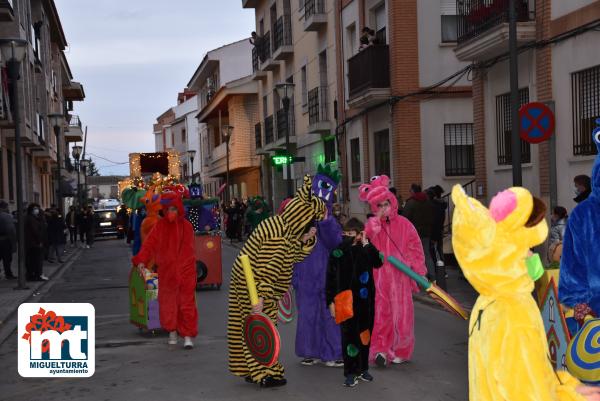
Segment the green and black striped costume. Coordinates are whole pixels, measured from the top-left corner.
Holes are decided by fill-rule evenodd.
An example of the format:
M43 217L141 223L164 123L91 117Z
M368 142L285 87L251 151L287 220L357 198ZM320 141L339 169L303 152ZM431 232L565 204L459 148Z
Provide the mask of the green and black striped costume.
M326 208L323 202L315 196L311 196L311 179L307 176L304 180L304 185L298 191L294 199L287 204L283 213L266 219L261 222L246 242L240 253L249 256L256 283L258 295L264 299L263 313L276 323L278 306L277 302L288 289L291 281L293 264L300 262L309 255L316 242L316 236L305 244L300 241L305 229L311 221L323 219ZM243 377L251 377L253 381L258 382L268 376L279 378L284 376L284 367L279 363L269 368L261 365L253 358L246 346L243 336L244 319L251 311L243 268L238 256L232 268L229 295L228 336L229 362L229 370L235 375Z

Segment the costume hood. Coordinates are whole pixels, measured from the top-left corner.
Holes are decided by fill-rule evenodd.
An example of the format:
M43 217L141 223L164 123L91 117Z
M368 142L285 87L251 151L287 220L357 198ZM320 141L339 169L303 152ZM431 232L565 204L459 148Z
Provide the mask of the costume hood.
M513 295L519 293L529 293L533 290L534 280L529 276L526 261L528 250L544 241L548 233L548 228L544 217L546 209L544 203L535 198L524 188L514 187L499 193L492 199L489 210L475 199L467 196L460 185L455 185L452 192L452 199L455 205L452 223L452 242L455 255L465 276L477 291L482 295L493 296Z
M165 215L169 207L173 206L177 207L178 211L178 218L185 218L185 212L183 204L182 197L179 193L173 192L168 192L162 194L160 201L161 205L162 205L162 209Z
M281 217L285 220L293 235L300 237L304 232L307 225L313 221L318 220L323 220L326 212L326 207L324 202L316 196L313 195L311 189L312 183L311 176L304 176L304 185L298 189L296 196L289 201L282 212Z
M312 180L312 191L313 195L318 196L326 205L329 211L331 211L334 199L334 196L338 186L340 177L338 170L333 170L330 164L323 165L319 164L317 173Z
M388 190L389 181L389 177L385 175L375 176L371 178L370 183L366 184L362 184L359 188L359 198L361 201L368 202L373 213L378 212L378 207L377 205L386 200L388 200L390 204L390 212L389 219L395 219L398 215L398 202L394 194Z

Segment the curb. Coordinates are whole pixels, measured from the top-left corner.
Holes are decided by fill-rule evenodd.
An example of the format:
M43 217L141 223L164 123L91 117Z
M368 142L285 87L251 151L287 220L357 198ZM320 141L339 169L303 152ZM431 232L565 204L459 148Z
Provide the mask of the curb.
M83 251L80 249L76 249L73 253L69 255L63 264L55 270L48 281L42 282L37 287L29 289L30 293L28 297L24 299L22 303L30 302L33 298L40 299L46 294L47 294L59 278L64 274L79 257ZM16 308L8 315L4 321L0 322L0 345L7 341L17 328L17 312L20 305L16 305Z

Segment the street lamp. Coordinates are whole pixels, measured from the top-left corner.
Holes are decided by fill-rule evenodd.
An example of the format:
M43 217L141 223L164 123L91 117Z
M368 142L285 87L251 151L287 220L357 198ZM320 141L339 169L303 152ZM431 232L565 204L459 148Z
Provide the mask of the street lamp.
M229 202L229 143L234 127L229 125L223 125L222 128L222 134L226 144L226 197L226 201Z
M82 150L82 146L76 145L72 147L72 156L75 160L75 168L77 172L77 206L81 208L81 202L80 181L80 168L79 161L81 154Z
M57 168L57 174L56 181L57 179L56 189L57 203L60 214L64 213L61 192L61 161L60 138L60 129L63 125L64 121L64 116L60 113L53 113L48 115L48 118L51 126L53 126L56 139Z
M289 139L290 128L289 125L289 119L290 99L293 95L295 86L293 83L283 82L275 85L275 88L282 102L283 107L286 121L286 132L286 151L287 161L286 165L287 177L287 188L288 196L293 196L292 182L291 173L291 162L292 162Z
M84 189L83 193L86 206L87 206L88 195L87 194L87 168L89 167L91 160L87 159L81 159L80 164L84 177Z
M15 289L27 289L25 277L25 250L23 200L23 184L22 179L21 140L18 91L17 84L20 77L20 65L25 56L27 45L27 41L22 39L15 38L0 40L0 51L2 59L6 61L7 72L10 94L10 103L12 110L14 125L16 170L17 214L18 226L17 224L18 247L18 285Z
M195 156L196 152L197 151L192 149L187 151L189 159L190 159L191 171L191 182L194 182L194 168L193 163Z

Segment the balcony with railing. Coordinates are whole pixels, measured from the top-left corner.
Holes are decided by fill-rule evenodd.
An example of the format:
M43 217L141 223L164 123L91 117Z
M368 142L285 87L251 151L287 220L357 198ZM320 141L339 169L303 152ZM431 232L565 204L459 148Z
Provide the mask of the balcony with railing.
M291 16L288 14L281 16L278 18L274 27L273 46L273 52L272 56L274 60L283 60L289 58L293 53L292 31Z
M252 50L252 58L253 76L253 80L265 80L267 77L267 73L263 71L260 69L259 52L259 48L258 46L254 46Z
M68 142L79 142L83 140L83 135L82 124L80 118L76 115L72 115L68 124L68 129L65 129L65 140Z
M367 107L385 100L389 98L391 93L390 88L390 73L389 50L388 45L373 45L364 49L348 60L348 73L349 95L348 103L350 107Z
M464 0L457 3L457 41L458 45L455 51L458 59L462 61L482 61L499 55L508 51L509 0ZM529 0L515 0L517 20L517 42L518 46L534 41L536 36L535 25L535 12Z
M285 140L287 131L289 128L289 137L291 138L295 136L295 127L294 110L292 105L290 103L290 110L289 108L287 119L284 109L279 109L276 113L276 121L277 133L276 135L277 141L281 141Z
M326 134L331 132L332 124L329 118L328 108L329 104L328 99L328 91L326 86L320 86L313 89L308 92L308 102L309 122L308 133Z
M318 31L324 28L327 24L327 15L325 11L325 0L305 0L304 11L304 31Z
M266 146L270 144L274 141L274 126L273 115L269 115L271 116L266 117L264 121L264 125L265 137L264 146Z
M273 59L272 52L272 39L273 35L270 31L263 35L260 41L258 56L260 64L260 69L263 71L273 71L279 67L279 62Z

